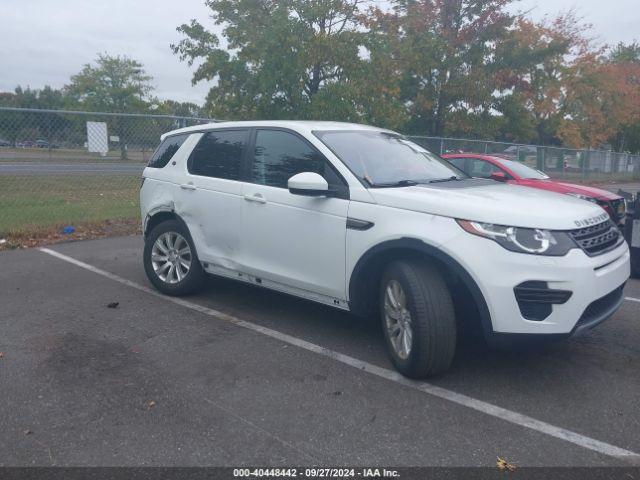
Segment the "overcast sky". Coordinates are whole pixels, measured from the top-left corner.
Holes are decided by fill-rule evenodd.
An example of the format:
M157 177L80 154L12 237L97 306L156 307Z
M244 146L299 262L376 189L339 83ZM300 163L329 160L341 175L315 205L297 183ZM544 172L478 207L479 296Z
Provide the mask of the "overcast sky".
M191 85L191 69L171 52L169 44L181 39L175 27L194 18L211 26L204 0L108 0L0 0L0 91L11 91L18 85L40 88L46 85L60 87L67 83L71 75L78 72L84 64L92 61L98 52L129 55L144 64L148 73L153 76L158 97L202 103L209 87L205 84ZM620 41L629 42L640 37L640 11L637 0L521 0L519 8L529 11L537 18L575 7L585 20L594 25L594 33L604 43L614 44Z

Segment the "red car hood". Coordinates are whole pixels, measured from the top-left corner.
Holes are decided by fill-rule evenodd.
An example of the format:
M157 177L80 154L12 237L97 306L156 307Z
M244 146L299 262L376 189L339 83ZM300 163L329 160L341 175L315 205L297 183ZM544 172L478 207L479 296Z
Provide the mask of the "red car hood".
M608 201L620 198L619 196L608 191L598 188L574 184L564 182L550 179L546 180L528 179L523 179L515 181L519 185L527 186L565 194L574 193L592 197L602 201L603 200Z

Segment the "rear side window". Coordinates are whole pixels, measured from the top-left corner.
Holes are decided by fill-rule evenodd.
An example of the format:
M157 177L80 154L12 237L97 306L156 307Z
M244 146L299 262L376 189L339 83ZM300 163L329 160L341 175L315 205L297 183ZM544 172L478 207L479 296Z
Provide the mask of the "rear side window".
M192 153L189 160L188 169L191 174L210 177L232 180L239 180L240 176L242 156L245 150L248 130L226 130L224 131L214 131L206 133L202 138Z
M464 158L453 158L447 160L451 161L449 162L461 170L466 172L465 165L466 159Z
M175 135L168 137L161 143L152 156L147 167L158 168L162 168L166 166L190 134L181 134L179 135Z

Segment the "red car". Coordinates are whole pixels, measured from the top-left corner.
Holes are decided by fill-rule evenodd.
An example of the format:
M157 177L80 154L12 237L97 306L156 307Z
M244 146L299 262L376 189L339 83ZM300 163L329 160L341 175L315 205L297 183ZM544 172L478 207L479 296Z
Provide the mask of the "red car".
M498 181L520 185L571 195L598 204L604 208L616 224L623 225L626 214L626 206L624 198L603 189L568 183L552 179L547 175L522 163L490 155L463 153L441 155L471 177L488 178Z

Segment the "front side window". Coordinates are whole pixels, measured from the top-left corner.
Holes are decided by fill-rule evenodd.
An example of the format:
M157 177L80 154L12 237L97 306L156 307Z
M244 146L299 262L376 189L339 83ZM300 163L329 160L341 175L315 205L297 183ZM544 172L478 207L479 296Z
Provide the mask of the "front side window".
M324 131L314 132L316 136L336 154L357 177L372 187L393 186L411 182L420 183L425 183L455 179L468 178L465 174L452 165L416 144L397 134L387 132L363 130L354 131Z
M473 177L489 179L493 173L502 172L502 170L489 162L481 159L469 158L469 168L466 172Z
M189 174L232 180L240 180L242 155L246 146L247 130L221 130L206 133L195 148L190 157L188 165Z
M155 168L162 168L166 166L188 137L191 134L179 134L166 137L153 154L149 162L148 167Z
M326 160L316 149L292 133L276 130L258 130L256 134L255 151L251 171L251 181L258 184L282 188L287 188L289 178L299 173L306 172L314 172L323 176L331 187L340 183L336 173L331 169Z

